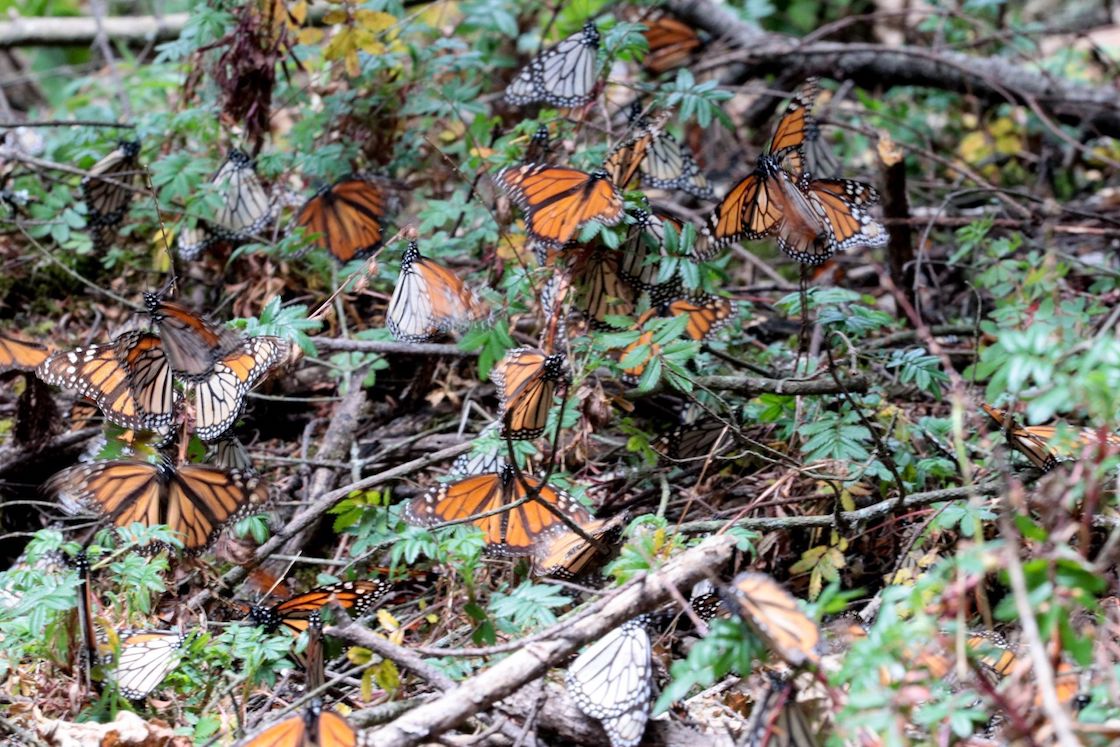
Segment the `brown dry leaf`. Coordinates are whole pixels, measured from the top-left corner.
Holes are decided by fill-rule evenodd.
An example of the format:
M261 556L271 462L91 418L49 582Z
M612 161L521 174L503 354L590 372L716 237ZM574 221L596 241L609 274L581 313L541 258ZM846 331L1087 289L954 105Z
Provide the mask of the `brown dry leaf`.
M92 723L78 723L43 718L35 712L37 735L49 744L66 747L191 747L190 737L175 734L167 723L157 718L147 722L134 713L122 710L114 721L102 724Z

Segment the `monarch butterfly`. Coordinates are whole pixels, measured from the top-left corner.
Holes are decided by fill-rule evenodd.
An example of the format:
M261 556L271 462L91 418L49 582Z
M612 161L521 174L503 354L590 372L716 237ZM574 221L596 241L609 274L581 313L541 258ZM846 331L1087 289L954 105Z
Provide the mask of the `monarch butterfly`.
M571 379L563 354L548 355L539 349L524 347L511 350L491 371L491 378L497 388L499 396L499 408L502 418L502 436L509 439L528 440L537 438L544 432L558 384L567 384Z
M643 24L647 29L642 33L649 49L641 61L641 66L654 75L658 75L672 69L683 66L695 52L707 42L694 29L674 16L659 10L645 11L631 6L624 9L623 17L628 21Z
M542 52L523 68L505 90L505 100L515 106L522 106L541 101L558 108L573 108L582 106L592 100L597 77L596 73L600 35L594 23L588 20L580 31Z
M669 216L640 209L634 212L634 219L620 248L621 258L619 266L619 273L623 280L638 289L648 291L656 297L663 298L679 293L682 284L676 276L660 284L656 283L660 272L659 259L665 255L665 229L666 223L672 226L679 236L683 229L683 224Z
M1034 466L1043 472L1047 472L1056 467L1059 462L1074 458L1078 448L1105 445L1120 450L1120 434L1110 433L1100 434L1097 429L1088 428L1076 429L1071 443L1052 444L1058 433L1058 428L1053 425L1031 426L1021 426L1003 411L983 403L982 408L1007 436L1009 445L1027 457Z
M719 592L711 581L704 580L695 584L691 590L689 604L698 617L707 623L721 611L722 607Z
M524 482L518 480L513 466L505 465L498 473L488 473L441 485L414 499L407 505L403 516L409 523L422 526L433 526L440 523L465 520L480 514L489 514L470 521L485 532L488 551L492 554L515 557L532 555L542 539L563 530L566 525L545 503L580 525L591 520L590 513L563 491L553 487L532 476L524 476Z
M702 341L710 337L731 320L735 312L735 302L725 298L704 293L696 292L665 300L655 301L658 315L672 317L687 316L688 320L685 330L686 336L695 341Z
M753 240L763 238L774 231L782 216L783 192L793 189L803 170L805 127L811 120L810 112L817 94L817 80L810 77L792 98L772 137L768 150L759 156L757 169L735 185L724 198L713 215L714 239L721 244L731 243L742 238Z
M567 690L583 713L601 722L613 747L636 747L642 739L649 714L652 685L652 649L644 616L629 620L607 634L577 657L568 668L565 679Z
M186 550L193 555L203 551L217 535L225 524L237 518L252 505L262 504L267 497L266 489L254 478L246 479L242 474L205 465L185 464L175 467L164 462L156 464L135 460L116 460L74 466L53 476L45 487L47 491L56 495L64 511L71 514L91 511L101 515L123 529L135 521L147 526L166 525L180 536Z
M214 365L219 358L238 344L240 337L232 330L205 320L182 305L163 300L159 293L144 292L145 307L158 330L164 353L172 370L189 380L205 378L213 371Z
M524 158L524 162L539 163L548 163L552 152L552 139L547 125L541 124L531 137Z
M865 211L879 200L873 187L856 181L836 179L812 179L805 169L805 139L814 122L810 113L817 94L817 80L809 79L796 93L779 123L767 152L759 156L757 168L729 191L712 216L715 242L725 244L741 239L758 240L776 232L781 250L801 264L820 265L834 254L860 245L879 246L887 242L886 230Z
M278 722L251 738L243 740L237 747L356 747L358 741L356 733L345 718L332 710L324 710L321 701L316 697L304 713L295 715Z
M533 572L537 576L570 579L580 576L595 560L599 552L595 546L569 528L549 538L534 551ZM593 519L585 524L580 525L585 533L604 545L614 544L618 539L628 519L627 514L620 514L608 519Z
M23 340L4 334L0 334L0 374L15 371L31 372L41 365L50 355L50 349L39 343Z
M186 641L185 635L178 631L156 631L125 632L121 635L120 648L115 674L118 687L122 695L129 700L143 699L154 689L179 662L179 651Z
M695 161L693 155L674 138L662 129L667 113L653 121L640 117L639 110L634 112L633 118L635 133L615 147L603 165L619 188L625 189L636 173L640 173L642 183L654 188L666 190L678 189L702 199L712 199L714 193Z
M248 392L281 362L288 358L289 346L285 339L269 336L260 336L242 340L237 347L216 362L211 373L206 378L189 381L185 388L194 406L193 430L202 441L211 441L220 437L233 426L241 412Z
M609 329L610 325L605 321L609 315L628 316L632 314L638 292L623 280L620 268L621 255L596 246L585 250L573 265L574 303L594 329Z
M117 147L94 165L80 183L83 200L87 208L87 226L91 233L95 249L105 249L115 239L117 228L124 218L133 196L133 192L141 174L138 160L140 141L120 141Z
M367 179L353 176L319 190L300 210L296 217L296 224L303 227L307 235L318 234L314 242L343 262L362 256L379 246L382 240L382 224L385 213L385 199L380 187Z
M728 426L717 418L704 418L694 423L679 426L668 433L661 441L665 448L666 455L673 461L685 461L695 459L707 459L710 455L714 455L727 451L734 442Z
M746 746L751 747L822 747L821 729L812 727L809 718L797 700L797 691L792 682L782 682L780 678L772 675L771 682L763 696L757 701L748 721Z
M735 614L774 652L792 666L796 667L808 662L814 665L819 664L819 655L816 651L821 639L819 627L799 607L796 599L769 576L758 573L744 572L735 577L731 585L723 590L723 601L730 611Z
M450 270L431 259L421 256L416 242L410 242L402 258L400 275L386 313L386 322L390 331L397 340L416 343L430 341L452 330L484 319L489 311L468 287Z
M251 473L255 471L249 454L245 446L236 437L227 437L216 442L208 455L208 460L218 468L230 470L237 470L243 473Z
M319 611L309 614L307 632L307 645L304 651L305 686L308 693L316 690L323 684L325 671L322 632L323 623Z
M221 206L213 222L212 233L216 238L234 241L246 239L259 232L273 220L274 207L255 172L252 161L246 153L236 148L231 148L224 162L210 181L221 194Z
M283 626L297 636L318 620L318 613L330 603L336 603L354 617L360 617L371 611L379 600L392 590L392 584L383 579L348 581L315 588L287 599L272 606L252 605L249 610L249 619L255 624L263 627L270 633Z
M590 173L566 167L530 163L503 168L495 178L497 184L513 201L526 216L526 231L529 237L549 247L559 248L573 240L582 226L594 219L605 225L616 225L623 216L623 197L606 171L597 170Z
M161 434L167 433L172 422L177 399L159 336L139 331L130 331L108 343L56 353L45 359L36 370L36 374L48 384L77 392L80 396L92 401L102 412L108 421L126 429L152 431Z

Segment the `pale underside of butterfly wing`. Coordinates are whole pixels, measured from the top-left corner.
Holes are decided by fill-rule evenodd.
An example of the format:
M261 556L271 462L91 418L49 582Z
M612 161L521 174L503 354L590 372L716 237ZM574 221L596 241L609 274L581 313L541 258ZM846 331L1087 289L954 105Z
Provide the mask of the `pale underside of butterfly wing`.
M644 704L647 712L651 690L651 647L649 637L641 623L632 619L610 632L579 655L568 668L566 681L569 693L583 712L596 719L619 717Z
M591 100L595 83L599 35L592 24L587 24L581 32L569 37L536 57L522 70L506 89L505 100L518 107L541 101L557 107L573 108L584 105Z
M116 671L116 678L121 694L130 700L143 699L179 664L179 650L183 645L184 637L176 631L143 631L135 633L121 634L121 648Z

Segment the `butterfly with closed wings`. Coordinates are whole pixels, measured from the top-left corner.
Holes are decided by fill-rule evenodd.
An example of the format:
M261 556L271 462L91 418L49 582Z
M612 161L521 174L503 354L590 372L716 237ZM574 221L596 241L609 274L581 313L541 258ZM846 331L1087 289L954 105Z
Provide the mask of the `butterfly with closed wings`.
M95 164L80 183L82 197L87 209L87 226L91 233L94 249L101 250L108 248L116 237L118 228L123 221L143 173L138 161L140 141L121 141L116 148Z
M121 694L129 700L139 700L147 697L179 663L179 653L187 638L179 630L126 631L120 635L120 650L114 672L114 676Z
M401 271L386 313L386 324L395 339L405 342L418 343L429 342L451 332L487 318L489 312L485 304L450 270L433 260L421 255L416 242L409 242L401 261Z
M505 100L514 106L525 106L539 101L559 108L576 108L588 103L594 98L600 34L594 23L588 20L580 31L540 53L523 68L505 90Z
M568 384L572 378L562 354L548 354L536 348L523 347L510 350L506 355L491 371L491 378L497 387L499 398L499 410L502 422L501 436L515 440L531 440L543 435L557 388Z
M630 620L606 634L577 657L568 667L565 679L567 690L582 712L601 723L613 747L636 747L642 739L650 712L652 687L652 649L644 616Z

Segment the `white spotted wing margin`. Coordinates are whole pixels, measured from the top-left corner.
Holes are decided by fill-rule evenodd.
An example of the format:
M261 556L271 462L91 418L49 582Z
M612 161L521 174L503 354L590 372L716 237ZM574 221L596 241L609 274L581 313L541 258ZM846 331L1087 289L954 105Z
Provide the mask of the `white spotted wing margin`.
M576 658L568 668L565 679L568 692L583 713L601 722L613 747L636 747L642 739L650 712L652 687L651 676L651 644L643 616L627 621L592 645Z

